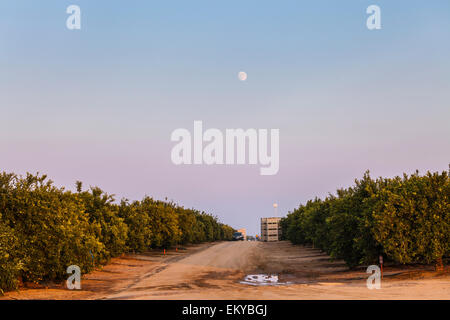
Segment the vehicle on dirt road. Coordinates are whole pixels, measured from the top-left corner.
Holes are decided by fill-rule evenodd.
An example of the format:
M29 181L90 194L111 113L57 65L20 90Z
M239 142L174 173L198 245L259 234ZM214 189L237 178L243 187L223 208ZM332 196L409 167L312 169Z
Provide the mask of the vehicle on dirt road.
M242 233L240 232L235 232L233 235L232 240L235 241L244 241L244 237Z

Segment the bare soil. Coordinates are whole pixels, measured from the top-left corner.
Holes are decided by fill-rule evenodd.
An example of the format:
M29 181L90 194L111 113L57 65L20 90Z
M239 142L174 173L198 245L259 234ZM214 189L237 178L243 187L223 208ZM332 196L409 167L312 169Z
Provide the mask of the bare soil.
M366 285L367 278L366 267L350 271L342 261L332 261L327 255L316 249L302 246L296 246L284 241L271 243L239 241L194 245L167 251L165 255L160 250L138 255L126 255L111 260L110 264L82 277L82 290L67 290L64 282L59 284L47 284L34 288L24 287L17 291L6 293L1 299L443 299L450 300L450 270L448 266L441 272L435 272L433 266L386 266L380 290L369 290ZM259 286L240 283L248 274L277 274L281 285Z

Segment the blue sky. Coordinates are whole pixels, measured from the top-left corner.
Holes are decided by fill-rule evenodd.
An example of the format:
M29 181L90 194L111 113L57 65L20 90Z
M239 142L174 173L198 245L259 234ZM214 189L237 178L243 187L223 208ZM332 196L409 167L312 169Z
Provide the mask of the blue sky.
M48 173L58 185L73 186L76 179L120 196L138 200L145 194L160 198L168 197L186 206L208 210L236 228L246 227L252 235L259 231L259 218L273 214L272 203L278 201L280 216L307 200L349 185L369 168L374 176L391 176L416 170L447 170L450 157L450 1L188 1L17 1L0 2L0 109L3 121L0 128L1 170L23 173L28 171ZM193 120L202 120L206 128L280 128L280 172L275 176L259 176L259 166L174 166L170 160L170 134L176 127L192 130ZM373 3L381 7L382 30L370 31L366 28L366 8ZM66 7L75 3L81 7L81 30L70 31L66 27ZM242 82L236 78L239 71L248 72L248 81Z

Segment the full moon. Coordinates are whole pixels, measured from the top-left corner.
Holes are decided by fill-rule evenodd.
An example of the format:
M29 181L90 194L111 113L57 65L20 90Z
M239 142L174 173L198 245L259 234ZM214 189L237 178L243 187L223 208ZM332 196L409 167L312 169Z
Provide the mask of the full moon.
M247 79L247 73L242 71L240 72L239 72L238 76L239 80L244 81Z

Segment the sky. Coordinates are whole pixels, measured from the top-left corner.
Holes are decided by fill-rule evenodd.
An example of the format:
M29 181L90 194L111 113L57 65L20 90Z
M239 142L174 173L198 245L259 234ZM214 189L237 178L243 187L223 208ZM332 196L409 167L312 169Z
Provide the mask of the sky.
M447 170L450 162L450 6L449 0L423 1L352 0L348 1L125 1L5 0L0 3L0 170L21 174L38 172L48 174L55 184L73 190L78 179L86 186L97 186L121 199L139 200L146 195L159 199L168 198L186 207L192 207L212 213L234 228L246 228L248 234L259 234L260 217L285 215L309 199L326 196L339 188L351 186L368 169L373 177L390 177L406 173ZM180 127L193 132L194 120L202 120L204 128L232 129L237 128L280 129L280 167L277 175L260 176L259 165L174 165L171 160L171 132ZM73 3L81 8L81 30L68 30L66 8ZM381 30L368 30L366 7L375 4L381 8ZM248 73L247 81L240 81L237 74L242 71ZM278 213L274 212L273 203L278 203Z

